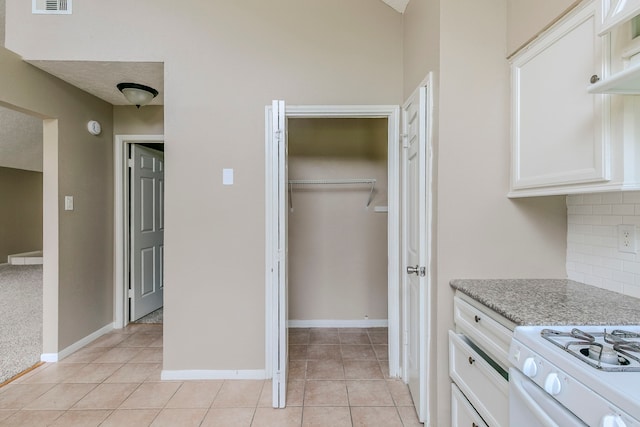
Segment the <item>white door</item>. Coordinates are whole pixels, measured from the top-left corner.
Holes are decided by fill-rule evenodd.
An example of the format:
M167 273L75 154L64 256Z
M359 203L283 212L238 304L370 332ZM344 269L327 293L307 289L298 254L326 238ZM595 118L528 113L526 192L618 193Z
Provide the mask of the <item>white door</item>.
M287 369L288 357L288 224L288 145L285 106L285 102L276 100L272 105L272 142L274 146L272 152L278 158L274 163L278 168L276 188L278 200L275 207L277 218L277 230L274 230L274 237L277 241L275 269L276 281L274 296L276 300L275 321L275 345L277 349L277 355L274 359L273 376L273 408L284 408L286 404Z
M428 149L430 140L430 108L429 95L430 87L428 81L412 94L403 107L403 133L405 137L403 163L403 197L404 277L404 290L405 366L405 372L419 419L427 425L429 415L427 409L428 401L427 390L429 376L427 358L429 342L429 331L428 302L430 280L428 220L430 209L430 198Z
M131 209L130 224L130 289L129 293L130 301L130 321L134 321L163 306L163 278L164 200L164 161L162 152L134 144L132 144L130 162L130 205Z

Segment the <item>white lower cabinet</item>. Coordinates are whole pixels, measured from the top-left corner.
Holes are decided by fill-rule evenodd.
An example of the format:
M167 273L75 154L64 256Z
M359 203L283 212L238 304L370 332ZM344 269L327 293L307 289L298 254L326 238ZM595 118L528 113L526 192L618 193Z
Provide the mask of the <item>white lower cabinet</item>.
M452 427L509 427L508 364L504 347L511 341L512 331L491 318L498 316L495 312L490 315L480 310L456 295L454 304L455 310L456 331L449 331L449 374L454 383L452 387Z
M452 384L452 394L451 398L452 412L452 426L478 427L488 427L487 425L469 402L464 395L456 385L457 384Z
M458 335L450 330L449 345L449 356L450 376L488 425L492 427L508 427L508 381L498 373L498 371L475 350L470 342L462 335Z

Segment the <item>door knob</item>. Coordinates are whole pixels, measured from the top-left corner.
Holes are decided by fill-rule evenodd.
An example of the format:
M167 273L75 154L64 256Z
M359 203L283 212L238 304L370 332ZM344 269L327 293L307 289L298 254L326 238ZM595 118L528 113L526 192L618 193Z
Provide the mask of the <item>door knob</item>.
M407 274L415 274L420 277L424 277L426 274L426 267L420 267L418 265L414 266L407 266L406 270Z
M417 264L414 268L414 266L407 266L406 270L407 274L414 274L419 275L419 267Z

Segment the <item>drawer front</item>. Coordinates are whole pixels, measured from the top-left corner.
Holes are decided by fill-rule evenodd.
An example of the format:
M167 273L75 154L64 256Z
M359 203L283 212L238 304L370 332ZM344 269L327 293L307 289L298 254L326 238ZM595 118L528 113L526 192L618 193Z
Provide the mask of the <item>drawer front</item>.
M508 381L503 377L468 344L465 337L449 330L449 358L450 376L480 415L490 427L508 427Z
M452 407L452 427L488 427L463 394L455 384L452 384L452 399L451 403Z
M488 354L507 371L509 366L508 357L509 348L513 332L460 298L456 297L454 300L454 320L457 327L479 347Z

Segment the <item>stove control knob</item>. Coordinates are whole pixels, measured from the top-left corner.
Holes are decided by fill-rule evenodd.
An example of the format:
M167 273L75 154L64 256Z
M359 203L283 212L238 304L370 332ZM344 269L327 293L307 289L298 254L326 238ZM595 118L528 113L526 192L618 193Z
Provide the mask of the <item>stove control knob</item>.
M626 427L626 423L624 422L620 416L612 414L608 415L607 415L602 418L600 423L600 427Z
M560 393L562 386L559 378L557 373L551 373L545 378L544 388L548 393L552 395L556 395Z
M537 365L534 358L533 357L529 357L524 360L522 371L525 375L530 378L534 378L537 375L538 369Z

